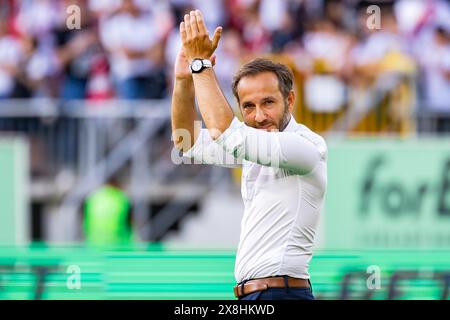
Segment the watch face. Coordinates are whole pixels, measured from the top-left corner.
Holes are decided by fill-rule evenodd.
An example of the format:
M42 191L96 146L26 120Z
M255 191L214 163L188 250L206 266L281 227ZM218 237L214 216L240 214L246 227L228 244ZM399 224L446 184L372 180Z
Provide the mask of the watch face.
M197 71L196 72L201 70L203 65L201 61L202 60L195 60L193 61L191 66L193 71Z

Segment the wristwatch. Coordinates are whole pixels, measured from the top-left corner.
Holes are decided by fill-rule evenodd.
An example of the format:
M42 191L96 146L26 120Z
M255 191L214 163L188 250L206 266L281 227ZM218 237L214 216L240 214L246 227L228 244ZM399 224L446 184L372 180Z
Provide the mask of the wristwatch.
M205 68L210 68L212 67L212 63L210 60L206 59L201 59L195 58L189 66L191 73L198 73L202 72Z

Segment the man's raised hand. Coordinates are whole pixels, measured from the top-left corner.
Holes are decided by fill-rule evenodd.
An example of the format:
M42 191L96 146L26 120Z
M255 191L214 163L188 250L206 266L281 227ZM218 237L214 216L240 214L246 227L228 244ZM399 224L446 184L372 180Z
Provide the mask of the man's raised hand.
M222 27L217 27L214 33L212 41L209 37L209 33L204 22L203 16L199 10L192 11L184 16L184 21L180 23L180 32L184 53L189 63L196 58L205 59L209 59L218 46L222 31Z

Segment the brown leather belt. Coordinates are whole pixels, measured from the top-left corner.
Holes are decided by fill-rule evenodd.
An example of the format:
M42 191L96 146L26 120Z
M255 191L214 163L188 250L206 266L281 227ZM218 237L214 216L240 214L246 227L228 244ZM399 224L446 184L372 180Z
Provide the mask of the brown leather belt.
M281 276L279 277L273 277L258 279L253 279L248 281L243 284L236 285L234 288L234 293L237 298L259 291L265 290L269 288L285 288L285 278ZM309 281L306 279L301 279L297 278L287 277L288 283L288 287L293 288L310 288Z

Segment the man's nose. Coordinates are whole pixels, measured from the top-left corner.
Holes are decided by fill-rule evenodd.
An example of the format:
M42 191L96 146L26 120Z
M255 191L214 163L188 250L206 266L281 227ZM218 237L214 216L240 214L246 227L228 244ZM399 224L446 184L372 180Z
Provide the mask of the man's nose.
M266 120L266 116L264 112L260 109L262 108L257 107L256 110L255 121L259 123L264 122Z

